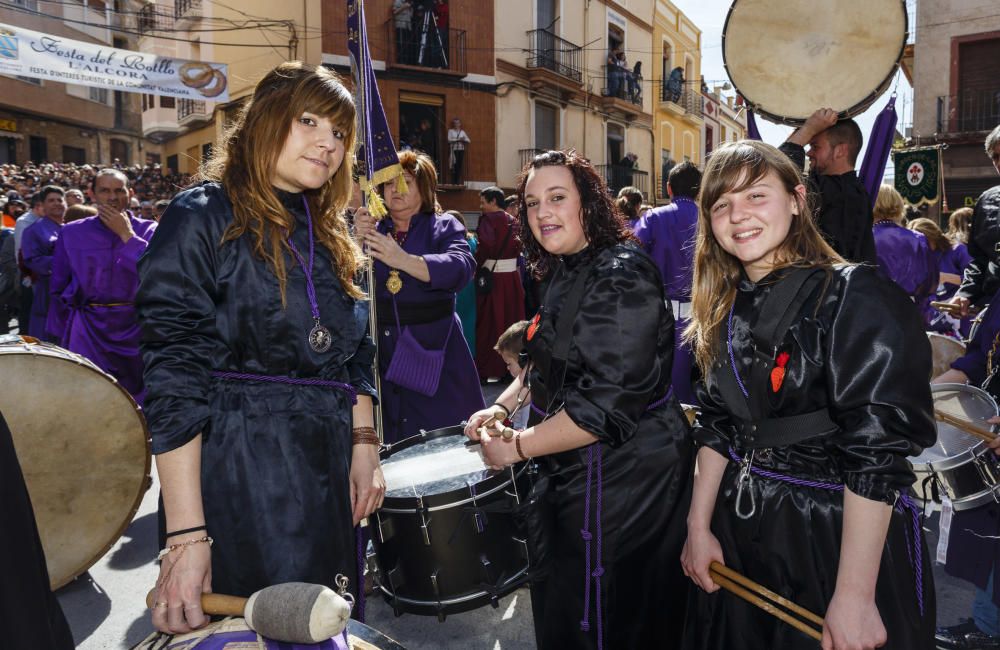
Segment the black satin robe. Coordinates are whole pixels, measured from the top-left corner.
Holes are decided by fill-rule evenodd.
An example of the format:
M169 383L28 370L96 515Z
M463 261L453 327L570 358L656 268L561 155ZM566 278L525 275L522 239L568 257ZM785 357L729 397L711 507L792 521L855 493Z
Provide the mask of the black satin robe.
M215 592L246 596L265 586L294 580L333 586L338 572L350 578L353 593L359 584L349 494L352 406L348 393L334 388L213 379L211 370L334 380L350 384L363 394L374 395L370 368L374 350L367 331L367 303L348 297L339 285L329 251L317 243L313 273L321 320L334 337L329 352L315 353L306 340L313 325L303 268L286 252L287 307L282 308L277 277L253 252L249 235L220 244L233 215L231 205L219 185L210 182L180 193L171 203L139 264L140 285L136 300L148 394L144 409L152 437L154 455L172 451L202 433L202 497L209 534L215 541L212 551L212 587ZM279 193L279 198L296 219L292 239L305 259L309 256L308 229L300 194Z
M678 648L688 585L678 562L686 531L684 522L689 504L693 449L685 417L674 399L655 409L646 408L669 390L674 339L674 321L663 302L662 281L653 262L637 248L623 246L566 256L544 292L538 330L525 346L534 367L530 377L532 402L544 410L551 401L544 385L555 337L555 318L583 263L596 257L575 322L563 390L551 406L554 413L562 403L572 421L596 437L603 453L603 552L602 602L605 648ZM545 583L534 585L533 605L541 610L535 617L540 648L550 649L597 647L596 602L593 581L590 602L590 633L579 630L583 616L585 571L584 543L581 538L587 478L587 447L540 458L542 470L549 475L554 516L553 568ZM595 479L590 518L593 525L597 490ZM534 412L530 424L541 418ZM596 535L591 550L596 555Z
M776 393L770 386L749 385L753 350L751 334L762 305L779 275L773 274L756 284L743 280L737 293L733 318L733 356L748 391L767 390L774 418L797 415L827 408L839 431L795 444L756 452L754 466L789 476L843 484L860 497L891 503L915 481L907 456L915 455L937 438L928 383L931 355L918 310L900 288L868 266L836 268L810 295L777 350L790 354L783 383ZM843 493L754 477L752 492L757 504L756 515L745 521L734 514L738 468L732 461L725 470L712 521L712 531L720 541L728 566L819 615L824 615L836 585L842 529ZM921 534L924 614L918 608L915 568L907 555L914 536L912 514L894 509L881 561L875 601L888 633L888 648L896 650L934 649L935 605L930 556ZM723 590L710 595L696 589L686 631L686 648L706 650L816 650L817 643L799 631ZM742 457L744 453L719 389L719 373L733 373L723 338L713 372L696 388L702 410L694 439L727 457L731 444Z

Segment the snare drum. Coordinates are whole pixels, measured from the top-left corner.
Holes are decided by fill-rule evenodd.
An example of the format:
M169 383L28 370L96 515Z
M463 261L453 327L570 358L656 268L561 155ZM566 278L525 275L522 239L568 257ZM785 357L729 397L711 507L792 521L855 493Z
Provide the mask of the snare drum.
M523 463L498 472L485 466L478 443L471 443L462 433L463 427L457 426L422 433L389 446L383 454L382 468L387 486L383 506L369 518L374 551L377 584L396 613L405 612L438 616L442 621L447 614L466 611L497 602L527 580L528 558L526 542L517 530L510 510L528 493L527 464Z
M0 392L0 408L8 424L31 499L46 560L52 589L58 589L86 571L109 550L129 526L150 483L151 456L148 429L137 404L116 380L83 357L53 345L14 335L0 336L0 376L8 379Z
M937 421L938 438L936 443L911 460L916 473L932 473L945 495L950 499L956 511L968 510L1000 499L1000 460L980 439L944 422ZM937 384L931 386L935 409L985 428L984 422L999 413L998 405L990 395L981 389L962 384ZM994 425L991 430L997 433L998 427Z
M937 377L950 369L953 362L965 355L966 351L966 345L954 338L937 333L932 332L928 332L927 335L931 345L933 362L931 378Z

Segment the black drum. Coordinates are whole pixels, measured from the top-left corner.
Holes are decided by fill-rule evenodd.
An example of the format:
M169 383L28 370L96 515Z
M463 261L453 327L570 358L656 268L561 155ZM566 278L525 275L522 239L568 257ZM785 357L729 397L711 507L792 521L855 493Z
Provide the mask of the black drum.
M471 610L487 604L497 605L499 599L527 581L528 561L526 542L515 526L512 510L528 492L526 464L515 465L502 471L490 470L484 463L478 445L464 438L461 425L422 433L386 447L381 457L387 487L383 507L370 517L370 531L375 550L376 582L396 614L436 615L442 622L446 615Z

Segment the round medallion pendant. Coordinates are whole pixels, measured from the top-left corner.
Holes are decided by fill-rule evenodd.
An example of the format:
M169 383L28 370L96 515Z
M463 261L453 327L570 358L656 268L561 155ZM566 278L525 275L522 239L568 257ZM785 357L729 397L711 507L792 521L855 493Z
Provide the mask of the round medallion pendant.
M308 338L308 342L311 349L316 352L321 353L327 352L330 348L332 344L332 337L330 331L325 327L318 323L310 331Z

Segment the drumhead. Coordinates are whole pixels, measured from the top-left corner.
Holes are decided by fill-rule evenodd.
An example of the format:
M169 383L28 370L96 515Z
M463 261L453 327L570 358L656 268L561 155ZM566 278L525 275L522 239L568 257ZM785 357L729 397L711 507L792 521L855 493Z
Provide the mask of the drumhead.
M780 123L800 125L818 108L831 107L847 118L862 113L888 88L896 71L906 43L908 22L904 0L838 0L834 2L803 2L799 0L735 0L730 8L723 31L723 59L732 83L755 112Z
M52 589L60 588L87 570L111 548L131 522L149 485L151 460L147 425L132 397L113 379L84 358L49 344L33 343L16 336L0 337L0 376L14 378L0 392L0 409L10 428L17 456L29 491L47 563Z
M453 427L440 431L445 435L431 436L397 451L393 450L390 456L382 462L382 469L386 484L386 498L402 498L423 497L445 493L466 488L470 485L475 485L499 473L486 465L478 443L473 443L463 435L461 427Z
M931 345L933 362L932 369L932 378L940 375L950 369L952 363L961 357L965 355L966 347L963 343L951 337L929 331L927 335Z
M951 415L997 432L997 426L985 424L986 420L999 414L998 405L989 394L978 388L962 384L939 384L931 386L935 410ZM936 421L938 434L936 443L911 460L916 469L926 469L929 463L937 463L960 455L982 443L980 439L944 422Z

